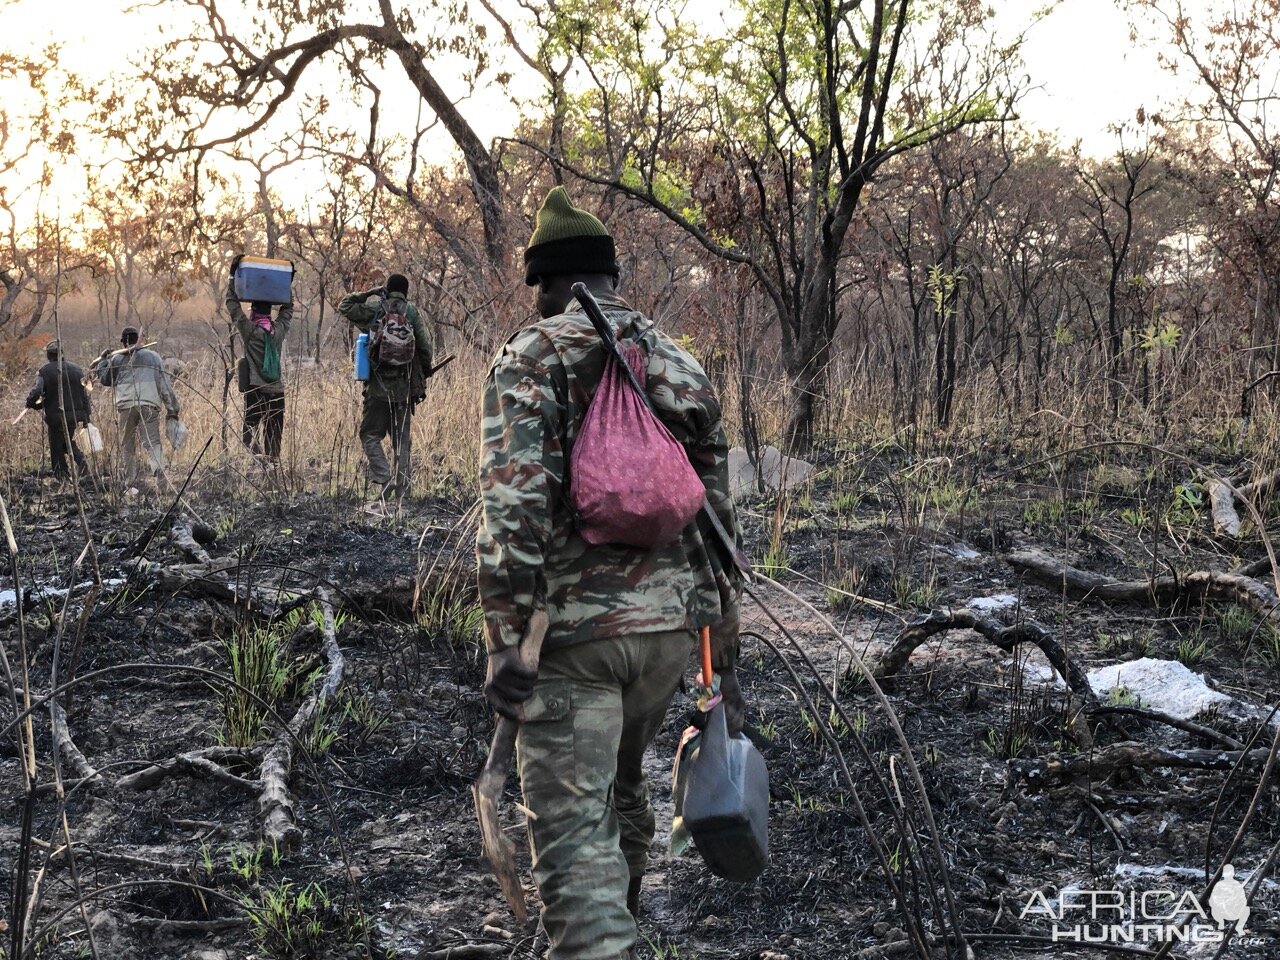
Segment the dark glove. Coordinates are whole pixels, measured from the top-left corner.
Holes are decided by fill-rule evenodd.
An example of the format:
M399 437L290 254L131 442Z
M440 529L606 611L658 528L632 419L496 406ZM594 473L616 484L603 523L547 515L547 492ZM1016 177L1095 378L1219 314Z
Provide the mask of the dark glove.
M518 721L522 719L521 705L533 695L537 671L529 669L522 663L518 647L514 646L489 653L486 680L484 690L486 698L494 711L500 715Z
M237 254L233 259L231 263L229 272L231 277L234 278L237 269L243 258L243 254Z
M725 715L728 731L731 736L740 732L744 727L746 705L737 678L735 669L730 668L718 671L720 678L720 691L725 709Z

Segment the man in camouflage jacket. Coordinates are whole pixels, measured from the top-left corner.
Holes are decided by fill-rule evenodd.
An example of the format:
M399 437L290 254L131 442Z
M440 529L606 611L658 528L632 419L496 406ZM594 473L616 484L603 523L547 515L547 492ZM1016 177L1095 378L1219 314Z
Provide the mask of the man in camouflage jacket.
M425 381L432 373L432 349L425 325L416 307L409 303L405 311L414 331L415 359L408 370L383 368L371 357L370 376L363 389L363 405L359 436L366 457L369 481L384 492L393 492L402 497L408 495L411 477L411 422L416 405L425 398ZM337 310L362 332L368 333L383 315L382 300L407 300L408 280L403 274L390 274L384 286L345 295ZM390 435L395 475L383 449L383 439ZM379 304L370 305L366 302L376 296L380 298Z
M661 724L691 655L697 627L712 627L713 664L721 676L731 729L741 728L743 706L735 672L741 579L702 518L689 525L675 543L652 551L617 545L590 546L578 535L566 503L566 465L581 422L602 375L606 349L570 289L579 280L590 288L619 338L639 341L648 357L648 390L662 419L687 452L724 527L741 539L728 488L727 445L715 392L697 361L616 294L618 268L612 239L598 218L573 206L562 187L547 196L525 258L527 284L538 284L537 308L544 319L516 333L497 355L484 387L480 478L483 512L476 548L490 662L485 694L496 712L518 719L517 704L524 704L517 744L519 774L527 808L534 874L543 900L543 921L551 939L550 960L623 960L636 942L635 915L655 825L640 758ZM517 649L532 611L545 607L551 621L536 675L521 666Z

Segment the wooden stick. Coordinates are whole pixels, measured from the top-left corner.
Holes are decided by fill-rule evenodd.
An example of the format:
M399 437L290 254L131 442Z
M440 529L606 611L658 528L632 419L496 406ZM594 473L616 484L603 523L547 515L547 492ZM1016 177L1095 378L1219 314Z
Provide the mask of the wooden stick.
M501 828L498 805L513 758L519 722L499 715L487 760L472 789L474 804L482 836L483 849L503 893L517 920L522 923L527 917L527 907L516 867L514 846ZM519 646L520 659L525 666L536 673L542 645L550 620L544 610L536 610L530 618Z
M295 802L288 788L295 745L327 702L336 695L342 683L345 669L345 659L336 639L336 625L331 601L323 587L317 587L315 596L320 605L324 621L322 632L324 653L329 665L322 685L305 700L288 724L288 729L281 731L269 747L261 767L261 791L258 806L262 821L261 835L265 844L281 851L294 850L303 837L295 819Z
M15 419L11 422L11 426L15 426L24 419L26 415L30 412L31 408L28 407L23 409Z
M1237 574L1206 571L1141 580L1119 581L1103 575L1069 566L1037 550L1025 550L1009 554L1008 562L1017 569L1048 586L1076 599L1108 602L1165 603L1178 599L1208 597L1234 601L1251 608L1260 616L1270 621L1280 623L1280 599L1270 587L1255 579Z
M915 649L936 634L956 629L969 629L978 633L1002 650L1009 652L1016 646L1025 642L1032 643L1042 651L1052 665L1065 679L1071 690L1080 695L1088 702L1093 702L1096 698L1086 675L1077 662L1069 658L1063 648L1045 627L1031 620L1007 626L994 618L967 608L935 611L908 624L899 634L893 645L881 655L874 668L877 678L889 679L904 666Z

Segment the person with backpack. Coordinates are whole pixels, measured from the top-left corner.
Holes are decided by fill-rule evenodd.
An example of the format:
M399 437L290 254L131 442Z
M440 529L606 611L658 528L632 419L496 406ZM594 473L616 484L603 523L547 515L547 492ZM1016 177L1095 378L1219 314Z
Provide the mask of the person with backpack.
M432 374L432 349L425 325L416 307L408 302L409 283L405 275L394 273L387 277L385 285L345 296L339 304L338 312L368 336L370 375L363 388L363 405L359 435L366 458L368 480L379 489L379 499L391 494L403 497L409 493L411 474L411 422L415 408L425 397L425 382ZM393 465L389 464L383 446L383 439L390 435ZM366 302L374 297L380 298L374 305Z
M25 406L43 412L48 433L52 474L57 481L70 479L69 452L80 474L87 472L87 463L73 436L78 426L88 426L91 412L90 401L84 383L85 371L77 365L68 361L61 355L60 342L54 338L46 345L47 362L38 371L36 383L27 396Z
M247 387L244 391L244 416L242 428L242 442L253 454L263 454L272 462L278 462L281 449L285 412L285 390L281 368L281 348L290 328L294 308L292 302L279 307L273 320L272 304L254 300L250 306L250 315L246 316L235 288L235 273L240 261L238 256L232 263L225 298L228 313L239 334L245 355L241 362L247 366Z
M126 487L145 485L138 474L136 449L139 439L149 461L151 476L158 490L165 477L165 460L161 439L161 413L169 420L178 420L179 403L160 355L140 344L140 330L133 326L126 326L121 333L121 348L107 348L91 366L91 371L103 385L113 387L113 399L121 424L121 439Z
M742 577L701 512L667 543L642 547L590 542L571 505L590 497L575 488L570 456L606 369L607 349L571 289L579 281L595 296L621 347L641 361L640 377L661 421L687 455L718 521L740 547L741 535L729 490L728 449L719 402L704 371L692 356L619 296L615 243L600 219L573 205L563 187L555 187L541 206L525 257L525 283L536 286L539 320L514 334L494 359L482 391L481 520L477 536L478 579L488 654L485 694L495 712L518 721L517 764L528 817L533 870L543 903L542 920L551 940L549 960L623 960L636 942L635 915L656 824L640 759L661 725L695 647L695 630L710 627L713 667L719 674L731 733L743 726L744 704L735 673ZM537 670L524 667L518 649L536 610L546 610L549 622ZM620 446L638 438L616 438Z

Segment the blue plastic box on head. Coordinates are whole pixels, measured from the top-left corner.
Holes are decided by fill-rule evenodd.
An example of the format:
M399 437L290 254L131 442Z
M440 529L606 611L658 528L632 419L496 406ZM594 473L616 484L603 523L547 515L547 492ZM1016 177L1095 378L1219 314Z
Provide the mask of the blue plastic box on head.
M249 256L243 256L235 270L234 283L237 296L241 301L260 301L271 304L284 305L292 302L291 284L294 272L292 261Z

